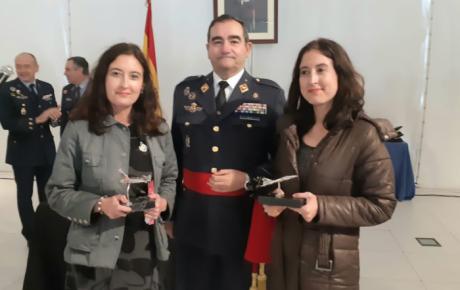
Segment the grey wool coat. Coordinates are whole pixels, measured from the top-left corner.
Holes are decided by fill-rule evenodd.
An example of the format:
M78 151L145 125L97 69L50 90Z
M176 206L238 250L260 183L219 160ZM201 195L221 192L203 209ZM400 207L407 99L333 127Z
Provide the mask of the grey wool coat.
M128 172L130 148L130 129L118 123L111 116L106 119L104 123L108 128L107 132L99 136L88 131L88 121L75 121L68 124L61 140L51 176L46 187L46 191L50 207L58 213L72 222L67 237L67 243L64 253L64 259L68 263L94 267L114 268L120 253L124 232L124 218L110 219L103 215L94 217L93 209L100 197L125 193L125 186L120 182L121 176L119 169ZM175 196L177 172L177 164L170 132L166 123L162 123L159 128L162 135L154 136L146 136L147 145L151 153L154 176L155 191L168 201L169 217L173 209ZM155 233L156 256L160 260L167 260L169 256L166 233L162 224L156 223L152 229Z

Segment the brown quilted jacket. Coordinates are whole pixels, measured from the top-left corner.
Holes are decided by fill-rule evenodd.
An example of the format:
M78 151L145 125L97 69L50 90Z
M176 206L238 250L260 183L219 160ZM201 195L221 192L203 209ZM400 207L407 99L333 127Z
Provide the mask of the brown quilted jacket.
M349 129L331 130L312 153L309 172L303 183L307 190L317 195L318 203L318 215L312 223L307 223L295 212L286 209L278 218L273 243L273 261L269 267L269 290L330 290L359 289L359 252L358 247L359 227L377 225L390 219L396 205L394 183L394 175L391 160L379 134L378 125L362 113ZM299 140L296 127L286 116L280 120L281 136L280 143L275 161L275 171L278 176L298 174L297 166L298 162L296 153L299 148ZM288 195L300 191L300 180L293 180L283 183L282 188Z

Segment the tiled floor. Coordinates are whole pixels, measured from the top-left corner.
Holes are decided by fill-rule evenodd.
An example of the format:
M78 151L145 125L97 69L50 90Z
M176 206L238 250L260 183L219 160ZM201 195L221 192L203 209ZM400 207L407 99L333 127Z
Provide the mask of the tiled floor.
M361 243L361 290L460 290L460 213L460 198L428 197L421 196L409 201L399 203L392 220L379 226L362 229ZM21 290L27 256L27 246L19 232L20 226L16 205L14 180L0 180L0 194L2 198L0 204L0 290ZM434 237L443 247L422 247L416 242L415 237Z

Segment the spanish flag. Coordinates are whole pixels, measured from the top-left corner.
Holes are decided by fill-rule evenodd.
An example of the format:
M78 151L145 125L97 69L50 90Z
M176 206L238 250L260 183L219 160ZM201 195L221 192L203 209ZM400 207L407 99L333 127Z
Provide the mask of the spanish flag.
M147 0L147 14L145 28L144 37L143 52L148 62L149 67L151 74L151 78L154 86L157 91L159 91L159 86L157 72L156 56L155 51L155 46L153 32L152 23L151 0Z

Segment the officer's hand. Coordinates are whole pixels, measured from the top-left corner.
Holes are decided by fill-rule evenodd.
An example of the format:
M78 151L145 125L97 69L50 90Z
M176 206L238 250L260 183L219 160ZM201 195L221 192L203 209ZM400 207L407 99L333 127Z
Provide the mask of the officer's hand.
M125 217L127 214L131 212L131 208L125 205L129 202L126 196L126 195L119 194L114 196L108 197L103 198L100 202L100 204L97 204L96 207L100 207L101 212L105 215L111 219L116 219L121 217Z
M50 119L53 121L55 121L61 117L61 114L60 107L55 107L47 109L49 118Z
M232 169L222 169L212 174L211 178L209 179L208 184L211 188L213 190L217 192L230 192L240 190L244 188L244 184L246 180L246 173L244 172Z
M59 107L51 107L53 108L49 108L41 113L35 120L37 124L41 124L46 123L49 119L53 120L57 120L61 115L61 113Z

